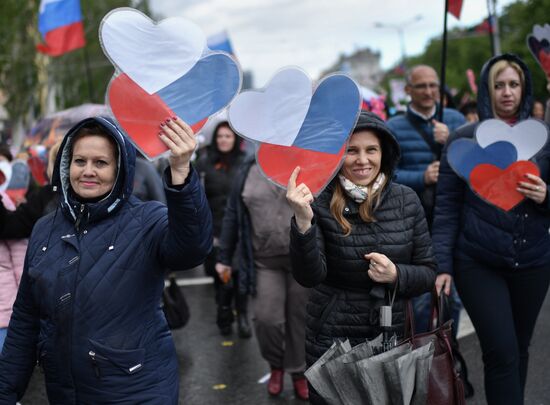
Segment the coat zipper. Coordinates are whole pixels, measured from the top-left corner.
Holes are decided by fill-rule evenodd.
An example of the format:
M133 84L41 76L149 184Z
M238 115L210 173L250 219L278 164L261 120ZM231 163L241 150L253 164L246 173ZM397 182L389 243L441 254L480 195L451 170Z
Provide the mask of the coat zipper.
M108 359L102 356L95 353L94 351L90 350L88 354L89 354L95 374L98 379L101 379L101 376L99 364L98 365L97 359L105 360L109 360Z
M76 218L75 227L78 232L80 231L80 226L84 213L85 206L84 204L80 204L80 212L77 219Z

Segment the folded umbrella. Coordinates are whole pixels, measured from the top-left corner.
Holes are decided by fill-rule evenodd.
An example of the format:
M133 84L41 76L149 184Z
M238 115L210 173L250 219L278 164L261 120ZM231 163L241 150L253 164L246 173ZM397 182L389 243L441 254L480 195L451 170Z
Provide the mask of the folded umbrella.
M390 396L386 384L383 366L384 363L394 360L404 354L412 353L412 346L410 343L406 343L390 350L369 358L356 362L359 377L365 387L367 394L367 400L366 404L371 405L383 405L390 404Z
M325 367L325 363L350 351L352 347L347 339L345 342L339 341L334 342L330 348L311 366L304 373L308 381L322 398L330 405L340 405L339 395L328 371Z
M329 373L332 382L337 392L341 403L347 405L352 405L365 403L366 399L366 393L365 388L359 379L357 369L355 365L356 362L370 357L376 354L376 350L382 345L382 334L375 339L359 344L346 353L332 359L326 362L324 367Z
M391 404L394 405L426 404L428 388L429 372L434 351L434 346L433 341L416 349L409 353L404 354L390 361L383 362L382 365L385 379L386 389L389 395Z

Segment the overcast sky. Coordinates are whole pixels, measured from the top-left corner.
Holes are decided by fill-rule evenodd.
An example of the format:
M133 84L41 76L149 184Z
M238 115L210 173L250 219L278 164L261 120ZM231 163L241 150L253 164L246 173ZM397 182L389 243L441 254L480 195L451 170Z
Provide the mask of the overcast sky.
M293 65L303 68L314 78L338 60L340 54L350 54L357 49L367 47L380 52L382 68L388 68L397 62L401 56L398 26L403 28L406 55L419 54L431 38L442 34L444 6L444 0L155 0L150 2L155 14L165 16L183 16L200 25L207 35L215 34L224 29L228 31L235 52L243 68L254 72L254 87L262 87L282 67ZM449 14L448 27L470 26L479 22L487 16L487 0L464 0L460 22ZM497 10L501 11L504 6L513 2L513 0L499 0ZM388 28L375 28L376 23L383 23Z

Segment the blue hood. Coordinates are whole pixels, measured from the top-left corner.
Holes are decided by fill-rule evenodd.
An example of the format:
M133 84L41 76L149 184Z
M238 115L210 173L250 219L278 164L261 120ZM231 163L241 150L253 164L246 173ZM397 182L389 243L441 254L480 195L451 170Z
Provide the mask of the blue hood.
M89 215L88 221L94 221L116 212L120 207L132 194L136 154L135 148L121 130L112 119L104 117L95 117L82 120L70 129L65 136L60 147L56 160L52 180L53 189L59 193L61 207L64 213L76 221L76 212L75 207L80 204L75 199L70 185L69 174L73 138L80 128L91 123L97 124L106 130L113 138L118 146L117 176L112 190L104 199L95 203L87 203Z
M501 55L496 56L487 61L483 67L481 72L479 84L479 91L477 99L477 107L480 120L481 121L495 117L492 110L489 86L489 72L491 67L497 62L501 60L508 60L517 63L523 71L525 80L525 85L523 91L522 100L519 109L519 114L518 119L521 120L527 119L531 114L533 102L532 80L530 72L526 64L517 56L513 54L506 53Z

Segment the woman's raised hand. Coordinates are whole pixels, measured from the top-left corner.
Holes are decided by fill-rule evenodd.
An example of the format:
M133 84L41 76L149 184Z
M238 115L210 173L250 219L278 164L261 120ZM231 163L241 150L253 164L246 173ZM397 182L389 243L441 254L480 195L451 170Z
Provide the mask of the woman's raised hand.
M314 199L312 194L308 187L303 183L297 186L296 182L300 169L298 165L294 170L289 179L286 196L288 202L294 212L297 225L301 233L305 233L311 226L311 222L313 218L313 212L311 205Z
M160 129L159 136L161 140L171 151L169 159L173 185L180 185L184 183L190 171L190 160L197 144L194 133L190 126L178 117L170 117L160 124Z
M518 183L517 191L524 195L525 197L530 199L539 204L543 203L545 200L548 192L546 183L538 176L528 173L524 176L531 181L523 181Z

